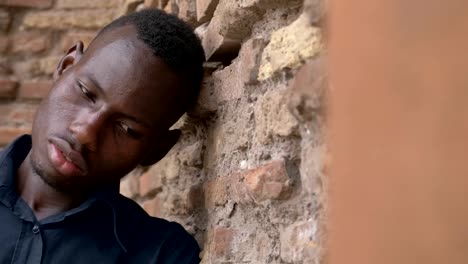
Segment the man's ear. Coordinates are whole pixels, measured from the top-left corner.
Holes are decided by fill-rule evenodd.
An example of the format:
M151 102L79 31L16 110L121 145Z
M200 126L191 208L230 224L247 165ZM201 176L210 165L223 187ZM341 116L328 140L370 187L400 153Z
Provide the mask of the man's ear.
M149 153L142 161L139 165L145 166L149 166L154 164L163 158L175 144L176 144L180 137L181 133L181 131L177 129L173 130L169 130L164 134L160 137L158 141Z
M76 64L81 58L83 54L84 44L80 41L74 45L74 46L69 49L59 63L55 71L53 76L54 80L56 80L70 67Z

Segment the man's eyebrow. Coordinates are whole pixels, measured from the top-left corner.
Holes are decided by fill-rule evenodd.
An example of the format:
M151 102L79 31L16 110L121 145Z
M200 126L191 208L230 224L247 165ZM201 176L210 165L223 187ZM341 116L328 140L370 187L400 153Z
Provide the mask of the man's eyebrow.
M95 78L90 74L89 73L86 77L88 78L91 83L92 81L92 83L96 88L99 92L99 93L104 94L104 91Z
M151 127L148 123L141 120L133 116L127 114L121 113L120 115L123 117L132 121L147 128L149 128ZM91 81L98 91L102 94L104 94L104 91L97 81L92 75L87 75L88 79Z

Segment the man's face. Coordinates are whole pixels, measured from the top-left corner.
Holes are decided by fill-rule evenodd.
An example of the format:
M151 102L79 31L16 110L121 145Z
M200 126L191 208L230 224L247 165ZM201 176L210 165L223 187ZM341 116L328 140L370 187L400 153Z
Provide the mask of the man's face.
M162 146L167 142L167 130L180 113L174 107L177 102L175 93L178 83L176 75L170 71L164 63L153 55L148 47L136 37L136 32L132 26L125 26L107 32L98 37L84 55L80 56L79 48L69 53L58 67L58 78L48 97L42 102L33 125L33 144L31 159L33 167L48 184L62 191L88 191L100 186L112 185L150 155L160 150L164 156L166 150Z

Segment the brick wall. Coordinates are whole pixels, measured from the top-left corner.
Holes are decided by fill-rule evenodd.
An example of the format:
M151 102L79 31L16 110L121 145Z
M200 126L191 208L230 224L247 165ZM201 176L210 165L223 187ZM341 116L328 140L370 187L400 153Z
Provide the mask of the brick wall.
M66 47L82 37L88 43L96 29L120 14L149 6L161 8L191 23L202 40L207 57L206 76L198 104L174 126L183 131L183 137L162 161L150 168L140 168L122 180L121 192L137 201L152 215L179 222L193 234L203 248L203 263L319 263L323 254L323 245L326 180L324 176L329 160L324 139L324 100L327 78L324 68L324 51L320 26L324 11L324 0L216 0L76 1L68 0L14 1L0 1L0 28L3 32L0 38L0 94L2 98L0 105L0 146L18 134L28 130L38 101L50 88L50 76L58 59Z

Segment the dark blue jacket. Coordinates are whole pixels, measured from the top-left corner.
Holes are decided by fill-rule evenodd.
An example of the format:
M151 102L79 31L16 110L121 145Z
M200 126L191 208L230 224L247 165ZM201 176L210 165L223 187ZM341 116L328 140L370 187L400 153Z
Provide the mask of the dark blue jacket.
M94 263L104 264L109 263L163 263L186 264L199 263L199 247L195 240L184 229L181 225L161 219L151 217L136 203L113 190L103 191L91 197L77 208L37 221L30 207L20 198L15 190L15 182L17 170L31 149L31 137L26 135L21 137L16 140L0 153L0 263L42 264L57 263L63 264Z

